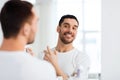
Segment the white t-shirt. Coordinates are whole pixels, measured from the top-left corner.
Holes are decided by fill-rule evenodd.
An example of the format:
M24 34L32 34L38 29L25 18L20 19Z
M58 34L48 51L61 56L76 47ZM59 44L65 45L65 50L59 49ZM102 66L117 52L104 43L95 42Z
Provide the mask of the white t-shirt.
M74 49L71 50L67 52L62 53L64 52L60 53L62 52L58 52L58 63L60 67L69 77L69 79L67 80L88 80L88 75L90 63L89 59L90 60L87 54L83 53L78 50L74 48ZM40 56L41 59L43 59L44 55L44 53L41 53ZM51 49L53 50L56 48Z
M0 80L56 80L56 74L55 70L51 64L45 61L43 61L31 56L31 55L25 52L21 51L0 51Z

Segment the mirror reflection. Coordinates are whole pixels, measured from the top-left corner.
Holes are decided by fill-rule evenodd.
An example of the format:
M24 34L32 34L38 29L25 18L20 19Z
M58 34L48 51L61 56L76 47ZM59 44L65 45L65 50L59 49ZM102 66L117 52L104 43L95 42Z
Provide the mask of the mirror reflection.
M101 70L101 0L28 0L31 1L34 5L36 10L39 17L38 31L37 32L35 41L32 45L28 45L27 47L31 47L36 56L38 57L42 54L41 51L46 50L47 45L48 46L51 48L56 48L54 47L58 44L59 34L60 34L58 30L59 30L58 27L59 21L63 15L70 14L76 16L79 22L79 28L78 26L76 37L74 41L73 42L73 46L80 51L88 55L90 59L90 63L89 74L88 76L89 80L100 80ZM2 41L2 31L0 31L0 45ZM66 35L68 38L72 35ZM58 51L59 51L57 47L56 49ZM3 0L3 4L5 1ZM2 4L1 1L0 3ZM0 8L2 7L1 5ZM68 72L70 72L69 70Z

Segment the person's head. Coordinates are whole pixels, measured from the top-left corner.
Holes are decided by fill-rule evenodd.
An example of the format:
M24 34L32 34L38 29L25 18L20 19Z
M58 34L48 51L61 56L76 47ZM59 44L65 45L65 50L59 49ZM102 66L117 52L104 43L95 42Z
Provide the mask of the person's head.
M7 2L6 2L3 7L0 14L0 20L2 28L3 34L3 36L5 39L16 38L19 36L23 36L25 39L27 44L32 43L34 40L35 33L36 31L36 27L37 17L33 9L33 5L31 3L24 1L11 0Z
M79 26L79 22L75 16L73 15L63 15L60 20L59 23L58 28L57 26L57 31L59 34L59 39L65 44L67 44L72 43L76 36L78 27Z

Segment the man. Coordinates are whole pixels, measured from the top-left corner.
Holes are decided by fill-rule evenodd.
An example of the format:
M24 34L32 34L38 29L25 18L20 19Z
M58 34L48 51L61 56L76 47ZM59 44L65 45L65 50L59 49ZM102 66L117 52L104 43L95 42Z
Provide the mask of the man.
M63 16L62 16L59 22L59 24L57 28L57 31L59 34L58 42L56 47L51 50L50 51L49 47L46 48L48 49L44 51L45 55L41 55L44 57L41 57L51 63L54 67L56 71L57 75L57 76L61 76L63 79L64 80L87 80L88 78L89 61L89 57L84 53L82 53L78 50L75 48L74 48L73 44L72 44L76 36L79 24L78 20L77 19L74 15L65 15Z
M45 61L41 61L33 57L25 52L24 53L24 49L26 44L30 44L34 42L34 39L37 28L36 26L38 19L38 18L36 15L32 4L28 2L24 1L10 0L12 1L7 1L3 7L0 14L0 20L2 28L3 34L4 39L3 40L2 44L0 48L0 80L56 80L56 73L52 65Z

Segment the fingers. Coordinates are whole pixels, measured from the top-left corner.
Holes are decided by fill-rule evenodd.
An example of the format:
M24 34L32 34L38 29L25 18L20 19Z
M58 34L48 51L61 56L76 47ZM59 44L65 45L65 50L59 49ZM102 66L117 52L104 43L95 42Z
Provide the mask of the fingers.
M45 58L43 59L47 60L51 60L51 58L57 55L57 51L56 50L52 51L47 45L47 50L44 50L45 56L44 55Z
M49 60L50 54L48 54L47 50L44 50L45 56L44 55L44 60L49 61L51 60Z
M48 53L45 49L44 52L46 55Z
M46 55L44 58L44 60L49 61L49 59Z
M48 52L49 51L44 50L45 56L46 57L49 59L50 55Z
M50 49L47 45L47 50L49 54L53 54L53 52L56 56L57 52L55 49L54 52L50 50Z
M44 49L45 56L49 57L51 55L45 50Z
M35 55L32 50L31 48L26 48L26 52L33 56Z
M30 48L26 48L26 52L30 53L32 50Z
M54 49L54 54L57 55L57 51L55 50Z
M50 54L51 56L52 52L48 46L47 47L48 54Z

